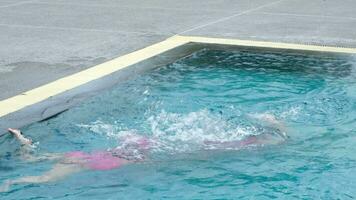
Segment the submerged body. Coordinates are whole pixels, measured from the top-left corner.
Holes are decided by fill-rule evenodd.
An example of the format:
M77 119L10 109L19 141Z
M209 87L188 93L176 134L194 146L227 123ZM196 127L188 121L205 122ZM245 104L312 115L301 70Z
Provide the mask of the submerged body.
M8 190L12 184L31 183L44 183L58 180L74 173L77 173L84 170L110 170L118 168L127 164L141 162L145 160L149 150L155 142L154 139L150 139L142 136L136 135L127 136L123 138L129 142L123 147L108 151L98 151L89 153L80 151L69 152L62 154L52 153L35 156L31 153L32 144L32 140L24 137L20 130L8 128L8 131L14 135L21 144L21 156L25 161L34 162L44 160L56 160L57 162L52 168L52 169L39 176L29 176L7 181L0 187L0 192L4 192ZM276 131L264 133L257 135L248 136L240 140L223 142L221 141L204 141L204 146L208 149L239 149L251 146L261 146L282 143L287 138L284 126L278 121L277 121L273 115L264 114L262 115L255 115L251 117L265 122ZM139 152L139 155L133 156L132 152Z

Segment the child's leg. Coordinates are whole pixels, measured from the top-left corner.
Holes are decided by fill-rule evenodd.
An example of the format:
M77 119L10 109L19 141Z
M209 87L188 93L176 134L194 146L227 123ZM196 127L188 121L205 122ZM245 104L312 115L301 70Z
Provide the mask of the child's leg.
M4 192L8 191L11 186L12 185L16 184L29 183L44 183L49 182L56 181L69 175L75 173L82 171L83 169L80 165L74 164L65 164L59 163L55 165L54 166L50 171L46 172L42 175L38 176L28 176L13 180L9 180L5 182L1 187L0 185L0 192Z
M50 171L46 172L42 175L38 176L28 176L13 180L9 180L4 183L0 188L0 192L5 192L9 189L11 185L15 184L28 183L42 183L54 181L74 173L75 173L80 171L84 169L79 164L73 163L75 164L70 164L56 163ZM15 129L8 129L10 133L12 133L21 144L22 144L21 149L22 158L28 161L35 161L53 159L59 159L63 158L63 154L44 154L41 156L35 157L30 153L32 146L32 141L24 137L19 130Z

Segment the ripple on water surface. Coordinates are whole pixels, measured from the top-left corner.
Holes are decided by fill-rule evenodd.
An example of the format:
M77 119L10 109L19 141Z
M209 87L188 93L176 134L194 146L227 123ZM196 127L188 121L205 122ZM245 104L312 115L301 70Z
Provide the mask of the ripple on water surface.
M172 64L154 70L117 86L52 119L25 127L24 132L38 142L36 152L63 152L76 150L89 151L100 149L110 149L125 145L127 136L143 135L155 141L155 145L150 153L148 161L140 164L129 165L116 170L102 172L98 171L80 173L58 182L44 185L16 185L7 193L0 193L1 199L61 198L68 199L156 199L160 198L175 199L237 199L242 198L267 199L271 198L296 199L351 199L356 197L356 101L356 80L355 63L353 58L344 56L278 52L203 50ZM274 145L241 149L210 149L205 141L215 141L226 142L237 141L247 136L258 135L270 130L263 123L248 116L267 114L275 116L286 127L289 138L285 143ZM37 175L49 169L52 163L44 162L33 165L19 161L16 153L18 148L9 136L1 138L0 181L26 175Z

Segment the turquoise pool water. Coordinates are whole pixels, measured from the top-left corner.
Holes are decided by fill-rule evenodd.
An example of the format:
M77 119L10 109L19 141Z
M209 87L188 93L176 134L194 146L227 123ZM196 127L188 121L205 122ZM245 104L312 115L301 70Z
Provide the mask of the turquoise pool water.
M22 128L26 135L37 141L35 152L39 154L49 152L90 151L111 149L123 145L122 136L137 134L152 138L156 141L156 145L150 150L147 160L141 163L128 165L109 171L84 171L59 181L46 184L28 184L14 185L7 193L0 193L0 199L269 199L273 198L286 199L356 199L356 68L355 61L352 57L250 50L231 51L215 50L203 50L167 66L157 69L128 81L85 102L54 118ZM19 146L13 138L8 136L0 138L0 183L6 180L28 175L39 175L51 168L54 163L47 161L30 164L19 159ZM263 134L268 129L263 123L249 116L267 113L273 115L286 127L289 138L285 142L273 145L251 146L244 148L212 148L204 141L235 141L247 136Z

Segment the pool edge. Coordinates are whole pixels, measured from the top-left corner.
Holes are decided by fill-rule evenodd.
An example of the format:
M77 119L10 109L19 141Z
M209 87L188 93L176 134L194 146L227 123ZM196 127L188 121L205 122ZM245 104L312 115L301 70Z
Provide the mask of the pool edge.
M145 60L167 51L188 43L179 37L172 37L163 41L125 55L121 56L79 72L75 73L38 87L1 101L0 102L0 118L29 106L40 102L54 96L62 93L90 82L101 78Z
M349 48L324 46L300 44L275 42L258 41L234 39L220 38L189 36L184 36L176 35L165 40L144 48L113 59L85 70L76 73L54 81L1 101L0 102L0 119L7 115L18 111L24 108L35 104L60 94L104 77L140 62L146 60L163 53L189 43L214 44L221 45L240 46L262 48L284 49L297 50L320 52L340 53L345 54L356 54L356 48Z

